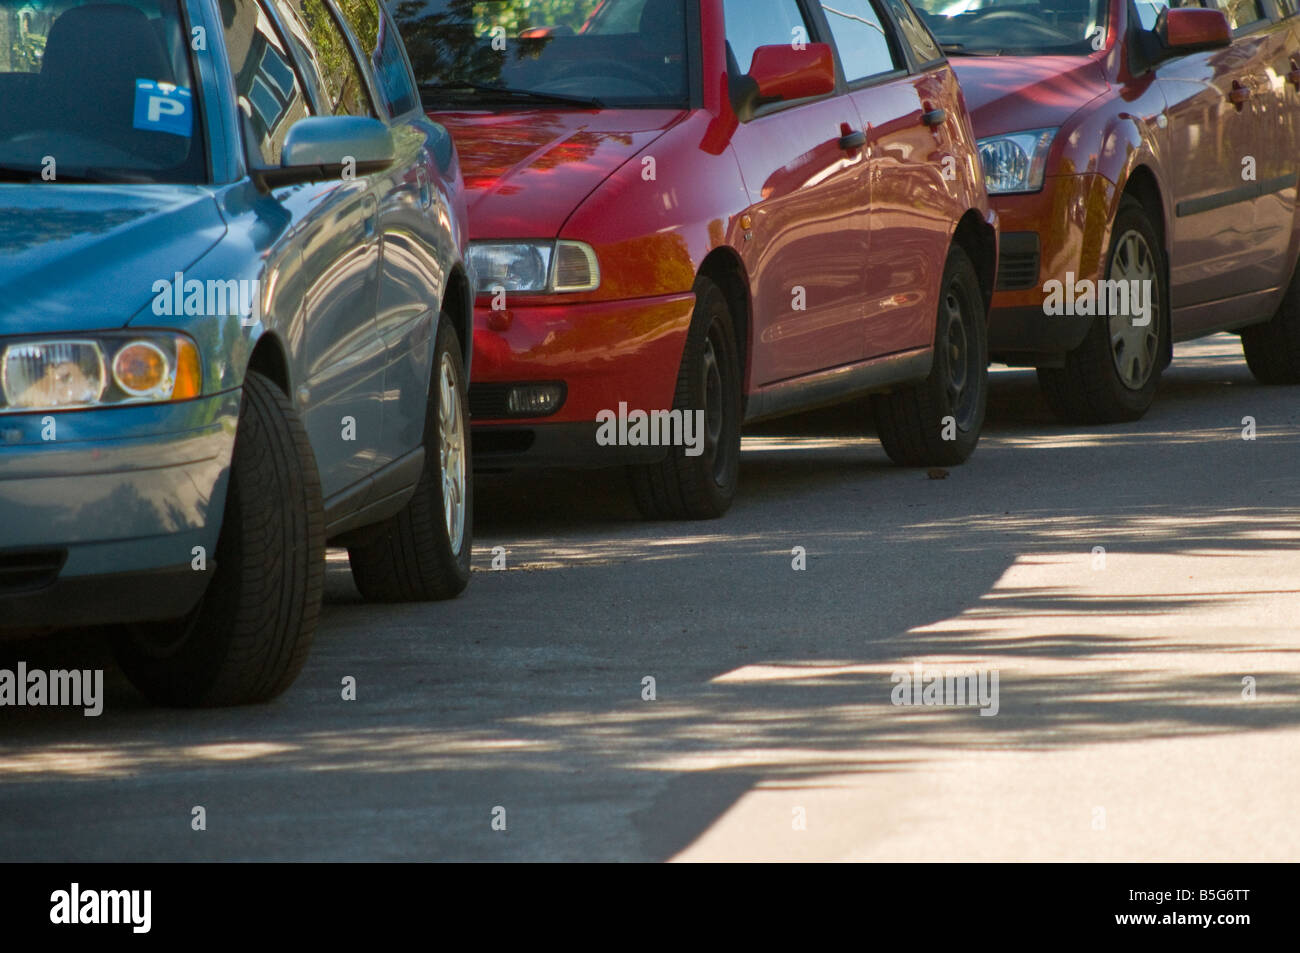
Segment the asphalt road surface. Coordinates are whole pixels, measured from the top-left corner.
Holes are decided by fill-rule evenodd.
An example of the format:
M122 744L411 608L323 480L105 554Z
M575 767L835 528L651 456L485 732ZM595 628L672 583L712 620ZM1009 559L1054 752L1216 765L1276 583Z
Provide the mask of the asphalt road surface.
M182 713L148 708L121 676L92 632L0 645L0 667L106 668L105 711L0 708L0 860L1300 860L1300 390L1256 386L1231 336L1181 346L1151 414L1133 425L1070 431L1052 422L1029 372L996 370L989 426L973 460L942 478L891 466L855 407L777 423L746 437L739 500L724 520L695 524L640 523L618 472L480 478L474 578L456 603L376 608L359 600L343 552L331 551L325 611L312 657L297 684L273 705ZM920 670L998 675L997 708L894 704L897 680ZM505 570L492 570L493 547L505 548ZM1243 440L1243 417L1255 418L1255 440ZM795 546L806 549L806 570L793 569ZM356 679L356 701L342 699L347 676ZM206 830L194 830L195 807L203 807Z

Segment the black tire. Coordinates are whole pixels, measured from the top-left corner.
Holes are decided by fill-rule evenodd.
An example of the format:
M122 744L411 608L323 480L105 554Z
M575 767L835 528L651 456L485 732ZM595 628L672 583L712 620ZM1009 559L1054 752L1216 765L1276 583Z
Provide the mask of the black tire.
M936 326L934 359L930 373L924 381L872 396L872 411L880 441L889 457L900 466L948 466L966 462L978 444L985 416L988 396L988 358L986 309L976 270L964 250L955 245L950 251L943 274Z
M1241 335L1244 354L1249 368L1258 383L1269 385L1300 385L1300 267L1298 267L1285 296L1276 314L1267 322L1243 329Z
M439 601L454 598L464 590L470 580L473 530L473 480L467 408L467 384L458 336L445 312L440 318L430 382L424 441L426 463L414 494L401 511L378 525L376 534L367 536L366 542L349 547L351 570L357 587L365 599L377 602ZM444 454L444 435L459 443L459 450ZM443 373L451 374L447 400L443 400ZM457 507L448 507L449 498L454 502L458 493L464 498L456 520ZM458 539L452 525L461 526Z
M724 292L708 278L699 277L694 285L696 304L681 363L674 398L674 408L689 413L703 409L705 416L705 435L703 453L688 457L685 446L672 447L662 462L628 467L629 482L641 516L658 520L710 519L722 516L734 501L739 472L742 380L733 322Z
M245 380L223 522L216 551L213 577L198 606L183 620L122 626L112 635L115 654L128 679L154 703L183 707L210 707L264 702L277 696L291 685L307 659L320 612L325 564L324 520L319 473L306 431L286 395L269 379L251 370Z
M1123 241L1135 233L1144 242L1154 270L1154 341L1148 337L1141 348L1131 348L1126 342L1118 355L1112 344L1111 317L1096 315L1083 342L1066 356L1063 368L1038 368L1037 373L1042 393L1055 416L1064 423L1107 424L1140 420L1152 404L1166 360L1167 343L1170 330L1164 250L1154 226L1142 205L1130 197L1123 198L1114 224L1105 277L1110 280L1117 267L1117 254ZM1151 360L1148 376L1132 370L1132 361ZM1119 363L1129 363L1127 383L1118 367Z

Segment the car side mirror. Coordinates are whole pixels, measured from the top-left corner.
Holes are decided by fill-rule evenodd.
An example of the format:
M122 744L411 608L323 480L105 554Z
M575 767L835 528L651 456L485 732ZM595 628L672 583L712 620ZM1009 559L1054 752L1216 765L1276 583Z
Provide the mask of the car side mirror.
M833 54L829 45L824 43L807 43L798 48L791 44L761 46L755 50L749 73L733 81L733 105L742 121L749 119L757 107L772 102L819 96L833 92L837 84Z
M303 118L294 123L287 133L281 152L281 166L272 168L257 168L250 171L268 188L308 182L374 174L388 169L395 160L395 148L390 130L384 123L369 117L329 116Z
M1183 7L1165 9L1157 20L1155 31L1164 49L1158 59L1166 59L1191 53L1224 48L1231 44L1231 29L1225 14L1219 10Z

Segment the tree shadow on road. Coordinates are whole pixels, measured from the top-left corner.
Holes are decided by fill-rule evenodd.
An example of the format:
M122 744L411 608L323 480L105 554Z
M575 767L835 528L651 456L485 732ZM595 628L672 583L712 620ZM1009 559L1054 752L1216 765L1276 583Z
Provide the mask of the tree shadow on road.
M1274 631L1205 630L1204 619L1231 619L1263 597L1294 602L1298 591L1274 580L1235 576L1214 587L1142 584L1169 559L1249 563L1300 547L1300 493L1291 477L1300 439L1280 425L1249 447L1234 436L1232 416L1259 398L1243 389L1223 408L1222 381L1241 374L1212 361L1173 381L1173 404L1142 425L1072 434L1045 429L1023 392L1033 382L1016 373L1003 415L973 462L941 480L890 467L878 447L854 432L832 440L826 420L751 435L741 498L727 519L707 524L644 524L634 520L618 474L550 475L528 484L486 481L478 499L480 543L472 587L459 601L431 606L365 606L352 587L344 553L331 553L327 606L310 666L283 700L251 709L176 713L147 708L111 667L106 715L96 719L50 709L0 712L0 856L49 859L204 858L670 859L756 786L817 786L833 775L910 771L951 752L1040 751L1295 728L1300 722L1295 649ZM1000 709L895 707L892 674L920 661L933 668L999 670ZM0 645L0 667L16 657L45 668L109 664L90 634ZM189 803L217 804L233 821L197 843L183 836ZM1170 453L1190 458L1197 478L1166 486L1152 482ZM1094 548L1103 547L1115 582L1098 593ZM511 811L508 833L491 831L489 811L500 804ZM357 679L358 701L341 701L342 677ZM507 570L491 570L492 546L507 550ZM1244 676L1260 686L1255 701L1242 700ZM806 549L807 570L792 570L793 548ZM643 699L646 676L655 679L656 700Z

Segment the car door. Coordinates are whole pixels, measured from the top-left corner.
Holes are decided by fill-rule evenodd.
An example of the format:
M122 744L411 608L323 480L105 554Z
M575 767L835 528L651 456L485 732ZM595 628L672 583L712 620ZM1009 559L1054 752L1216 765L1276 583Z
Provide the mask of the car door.
M844 73L867 136L870 177L870 255L866 262L863 335L865 357L875 357L932 344L938 303L937 298L953 223L952 193L944 177L944 159L952 155L948 122L956 120L957 84L933 40L903 3L886 13L887 0L819 0L823 15L835 39ZM913 58L931 65L909 76L907 44L917 51ZM913 32L903 36L898 26L905 23Z
M1268 143L1275 140L1264 131L1268 109L1263 52L1263 34L1236 29L1229 48L1180 56L1156 67L1157 79L1166 101L1168 179L1174 191L1175 209L1170 267L1172 304L1175 310L1259 291L1277 283L1261 250L1261 231L1268 219L1262 212L1259 179L1277 166L1277 158L1269 154ZM1175 336L1188 337L1223 319L1223 313L1203 308L1176 316ZM1144 14L1151 18L1163 5L1144 4ZM1243 5L1239 17L1249 17Z
M1286 57L1275 60L1275 69L1287 71L1281 75L1284 82L1283 97L1289 142L1286 152L1291 161L1290 171L1294 173L1300 182L1300 99L1300 0L1274 0L1274 15L1283 22L1289 30L1285 43ZM1300 217L1292 222L1293 241L1300 242ZM1284 274L1290 274L1297 265L1293 256L1289 261L1283 262ZM1300 196L1297 196L1295 213L1300 216Z
M860 361L863 357L862 326L868 239L869 182L862 143L843 138L861 132L858 114L847 94L834 93L820 98L763 107L737 129L732 141L751 200L744 259L754 283L754 318L751 384L760 386ZM819 40L799 0L724 0L729 63L736 74L748 72L754 50L761 46L794 44Z
M1255 107L1252 112L1255 140L1253 171L1259 194L1255 201L1253 268L1259 273L1252 286L1274 288L1289 276L1291 240L1296 209L1296 89L1287 82L1296 55L1292 27L1277 16L1269 0L1215 0L1227 17L1236 43L1240 43L1246 53L1246 73Z
M374 176L352 176L339 180L307 185L313 204L298 236L305 285L301 326L307 396L303 418L320 463L325 501L355 486L388 461L382 443L384 374L387 356L375 322L379 272L378 200ZM348 43L325 0L272 0L273 8L319 114L377 117L368 89Z
M1292 94L1300 94L1300 0L1272 0L1276 17L1286 24L1291 33L1288 43L1289 52L1286 79L1290 86Z
M1300 70L1300 47L1295 28L1294 7L1272 0L1223 0L1222 6L1231 24L1258 44L1259 93L1262 107L1257 110L1260 142L1256 173L1260 194L1257 206L1256 237L1260 268L1267 273L1269 288L1286 282L1295 263L1293 242L1297 209L1297 173L1300 168Z
M447 197L441 192L439 170L449 166L453 149L449 132L426 117L396 27L375 0L350 0L338 7L350 28L383 113L391 123L397 159L387 172L374 176L378 190L381 261L376 326L388 352L384 394L383 442L389 455L400 456L422 445L428 398L432 341L449 277L445 263L457 258L447 210Z

